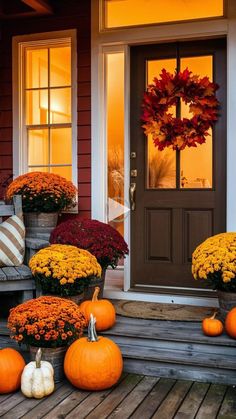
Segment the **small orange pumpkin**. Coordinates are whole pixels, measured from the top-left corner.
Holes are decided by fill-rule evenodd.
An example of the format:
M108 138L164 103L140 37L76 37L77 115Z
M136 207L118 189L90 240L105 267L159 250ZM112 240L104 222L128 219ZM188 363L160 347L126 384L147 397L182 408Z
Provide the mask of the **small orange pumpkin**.
M202 322L202 329L205 335L210 336L218 336L222 334L223 330L223 325L221 321L215 318L215 317L217 313L216 311L211 318L205 318Z
M228 335L233 338L236 339L236 307L234 307L234 308L230 310L226 317L225 324L225 328Z
M25 366L25 362L23 358L19 352L12 348L5 348L0 350L0 394L10 393L16 391L20 387L21 381L21 377L23 370Z
M92 300L84 301L80 306L81 311L83 312L88 322L92 313L96 320L96 331L102 331L106 330L110 328L115 324L116 318L116 314L115 309L111 302L105 299L98 300L98 295L100 291L100 287L96 287L93 295Z
M91 316L88 328L88 337L83 337L75 341L67 350L64 361L64 370L67 378L75 387L86 390L93 390L97 391L109 388L116 384L121 375L123 367L123 362L121 352L118 346L110 339L106 337L97 336L95 326L96 319L91 314Z

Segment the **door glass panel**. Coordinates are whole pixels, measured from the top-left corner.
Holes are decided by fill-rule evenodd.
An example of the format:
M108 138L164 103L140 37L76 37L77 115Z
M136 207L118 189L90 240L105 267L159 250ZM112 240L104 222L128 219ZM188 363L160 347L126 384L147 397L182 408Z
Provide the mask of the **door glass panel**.
M170 148L159 151L157 147L155 147L152 136L148 134L147 139L147 188L152 189L166 188L168 189L172 188L176 188L176 152ZM177 64L175 59L165 59L161 60L151 60L147 61L147 84L152 84L154 77L159 77L161 70L165 68L169 73L174 73ZM168 112L171 113L175 116L176 114L176 107L171 107Z
M199 19L223 15L223 0L172 0L168 2L161 0L103 0L105 8L105 27L108 28L139 25L188 20Z
M210 128L209 135L205 143L194 148L190 148L186 147L183 151L180 152L180 186L183 188L212 188L213 149L212 138L212 131ZM213 56L200 56L198 57L186 57L181 59L181 70L183 70L187 67L195 74L202 76L200 77L207 76L212 80L213 76ZM192 115L189 111L189 106L181 102L181 117L191 118Z
M107 76L106 93L107 115L107 135L108 157L107 165L108 173L108 203L110 224L123 235L124 233L124 226L122 208L119 204L124 205L124 53L110 53L106 55L106 72ZM119 213L119 208L121 211L121 217L115 217L115 215ZM112 219L113 215L114 213L114 219Z

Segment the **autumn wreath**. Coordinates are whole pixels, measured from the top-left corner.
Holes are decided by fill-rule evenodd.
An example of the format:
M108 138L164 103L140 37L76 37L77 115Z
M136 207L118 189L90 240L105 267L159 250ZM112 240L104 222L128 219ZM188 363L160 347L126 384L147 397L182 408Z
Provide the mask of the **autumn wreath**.
M186 146L190 147L194 147L205 142L208 135L208 130L218 118L219 101L216 99L215 93L219 86L209 80L207 76L201 78L190 71L187 67L183 72L176 72L172 75L163 69L160 75L160 79L154 77L153 84L148 85L147 90L144 94L142 106L143 110L141 119L144 121L143 127L146 135L151 133L155 145L160 151L167 147L171 147L175 150L183 150ZM174 117L171 113L168 113L169 108L178 104L181 98L185 104L189 104L189 110L193 115L191 119Z

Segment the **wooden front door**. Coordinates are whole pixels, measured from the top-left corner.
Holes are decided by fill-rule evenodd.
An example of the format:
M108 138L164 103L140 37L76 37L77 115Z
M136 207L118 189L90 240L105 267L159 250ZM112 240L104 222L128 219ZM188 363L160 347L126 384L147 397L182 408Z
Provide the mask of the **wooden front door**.
M138 290L160 291L161 289L169 292L170 288L177 288L178 293L190 288L200 288L201 284L193 280L191 273L191 255L197 245L210 236L225 231L226 223L226 62L226 39L217 40L171 43L163 45L148 45L131 47L131 131L130 158L131 168L130 185L134 203L131 213L131 288ZM154 147L152 139L144 135L140 122L142 97L146 87L164 68L173 73L176 68L182 70L188 67L194 74L207 75L220 86L217 96L221 104L220 117L208 138L206 143L195 148L189 148L180 152L167 149L159 151ZM182 117L190 117L187 105L180 104L178 109L171 109Z

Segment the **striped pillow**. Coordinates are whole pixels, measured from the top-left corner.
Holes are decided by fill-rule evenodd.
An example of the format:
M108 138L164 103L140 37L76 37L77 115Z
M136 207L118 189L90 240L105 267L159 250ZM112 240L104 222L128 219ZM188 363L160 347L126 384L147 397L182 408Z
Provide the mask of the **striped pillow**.
M18 266L22 264L24 259L25 245L25 227L22 219L15 215L0 224L0 267L9 266L7 267L14 266Z

